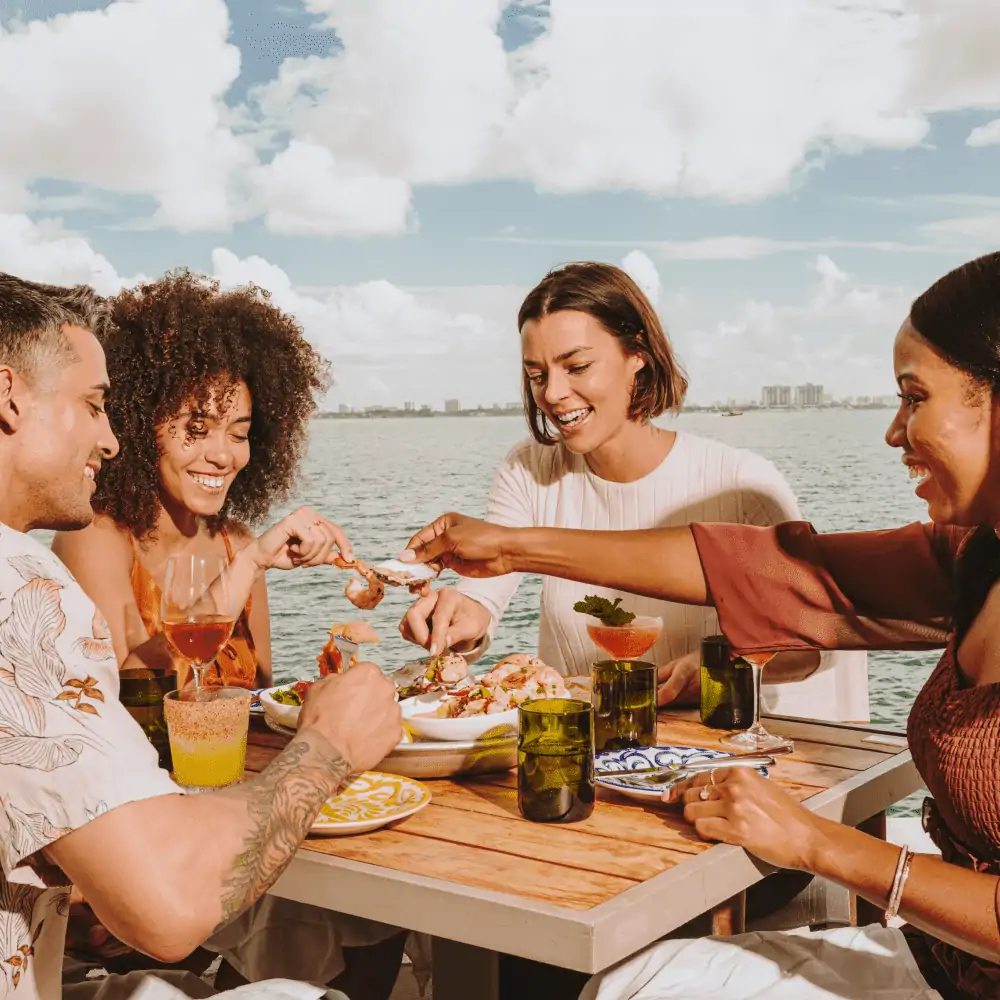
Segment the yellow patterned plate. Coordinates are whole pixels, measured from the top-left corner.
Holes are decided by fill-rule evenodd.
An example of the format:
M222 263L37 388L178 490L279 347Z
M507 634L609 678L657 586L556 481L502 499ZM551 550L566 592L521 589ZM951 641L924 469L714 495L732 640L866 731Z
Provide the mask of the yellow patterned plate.
M426 806L431 800L431 791L421 782L398 775L367 771L353 777L343 789L324 804L310 831L314 835L338 836L367 832L412 815Z

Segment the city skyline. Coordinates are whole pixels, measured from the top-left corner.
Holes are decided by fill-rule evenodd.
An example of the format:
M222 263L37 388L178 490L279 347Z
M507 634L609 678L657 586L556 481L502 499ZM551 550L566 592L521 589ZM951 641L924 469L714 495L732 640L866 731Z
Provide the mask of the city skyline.
M520 385L519 303L549 268L572 259L602 259L627 269L656 305L690 378L692 403L758 399L761 385L823 383L832 395L878 394L892 384L891 346L913 297L952 266L1000 245L1000 60L1000 5L990 0L855 0L846 4L618 0L423 0L419 5L378 0L14 0L0 6L0 88L7 96L0 150L0 269L43 282L94 284L104 294L183 264L216 277L225 288L253 281L295 317L332 365L335 381L323 408L409 401L438 407L441 385L456 385L482 399L508 399Z

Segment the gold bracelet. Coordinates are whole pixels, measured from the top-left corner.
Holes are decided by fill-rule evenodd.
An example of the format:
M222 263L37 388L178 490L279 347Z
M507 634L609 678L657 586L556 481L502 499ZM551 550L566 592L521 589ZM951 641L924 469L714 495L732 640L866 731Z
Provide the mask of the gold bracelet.
M905 845L901 850L900 856L898 861L887 908L884 914L884 920L886 924L896 916L902 901L903 892L908 876L913 856L913 852Z

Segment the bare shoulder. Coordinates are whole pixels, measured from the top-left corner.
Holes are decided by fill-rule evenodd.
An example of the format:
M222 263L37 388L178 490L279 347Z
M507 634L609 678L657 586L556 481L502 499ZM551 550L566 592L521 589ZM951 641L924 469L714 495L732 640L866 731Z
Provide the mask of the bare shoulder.
M132 565L132 549L128 533L120 528L109 518L99 514L90 525L80 530L57 532L53 539L52 549L55 554L72 569L83 560L99 559L104 563Z

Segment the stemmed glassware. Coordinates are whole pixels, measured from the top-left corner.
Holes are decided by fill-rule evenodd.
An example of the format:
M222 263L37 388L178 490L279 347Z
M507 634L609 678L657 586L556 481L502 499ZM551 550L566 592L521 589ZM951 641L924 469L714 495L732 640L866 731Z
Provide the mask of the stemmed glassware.
M212 555L171 556L167 563L162 594L161 619L168 642L191 666L194 674L196 699L205 687L205 671L215 660L231 637L236 616L231 593L228 561L224 557ZM183 678L178 678L180 688Z
M657 641L662 631L663 622L661 617L639 616L624 625L606 625L602 623L587 623L587 631L592 641L602 650L615 660L636 660L646 653Z
M729 747L743 751L767 751L782 747L792 747L793 743L789 739L768 733L760 721L760 691L763 668L777 653L743 654L741 658L749 664L752 670L753 690L753 723L747 730L722 737L719 742Z

